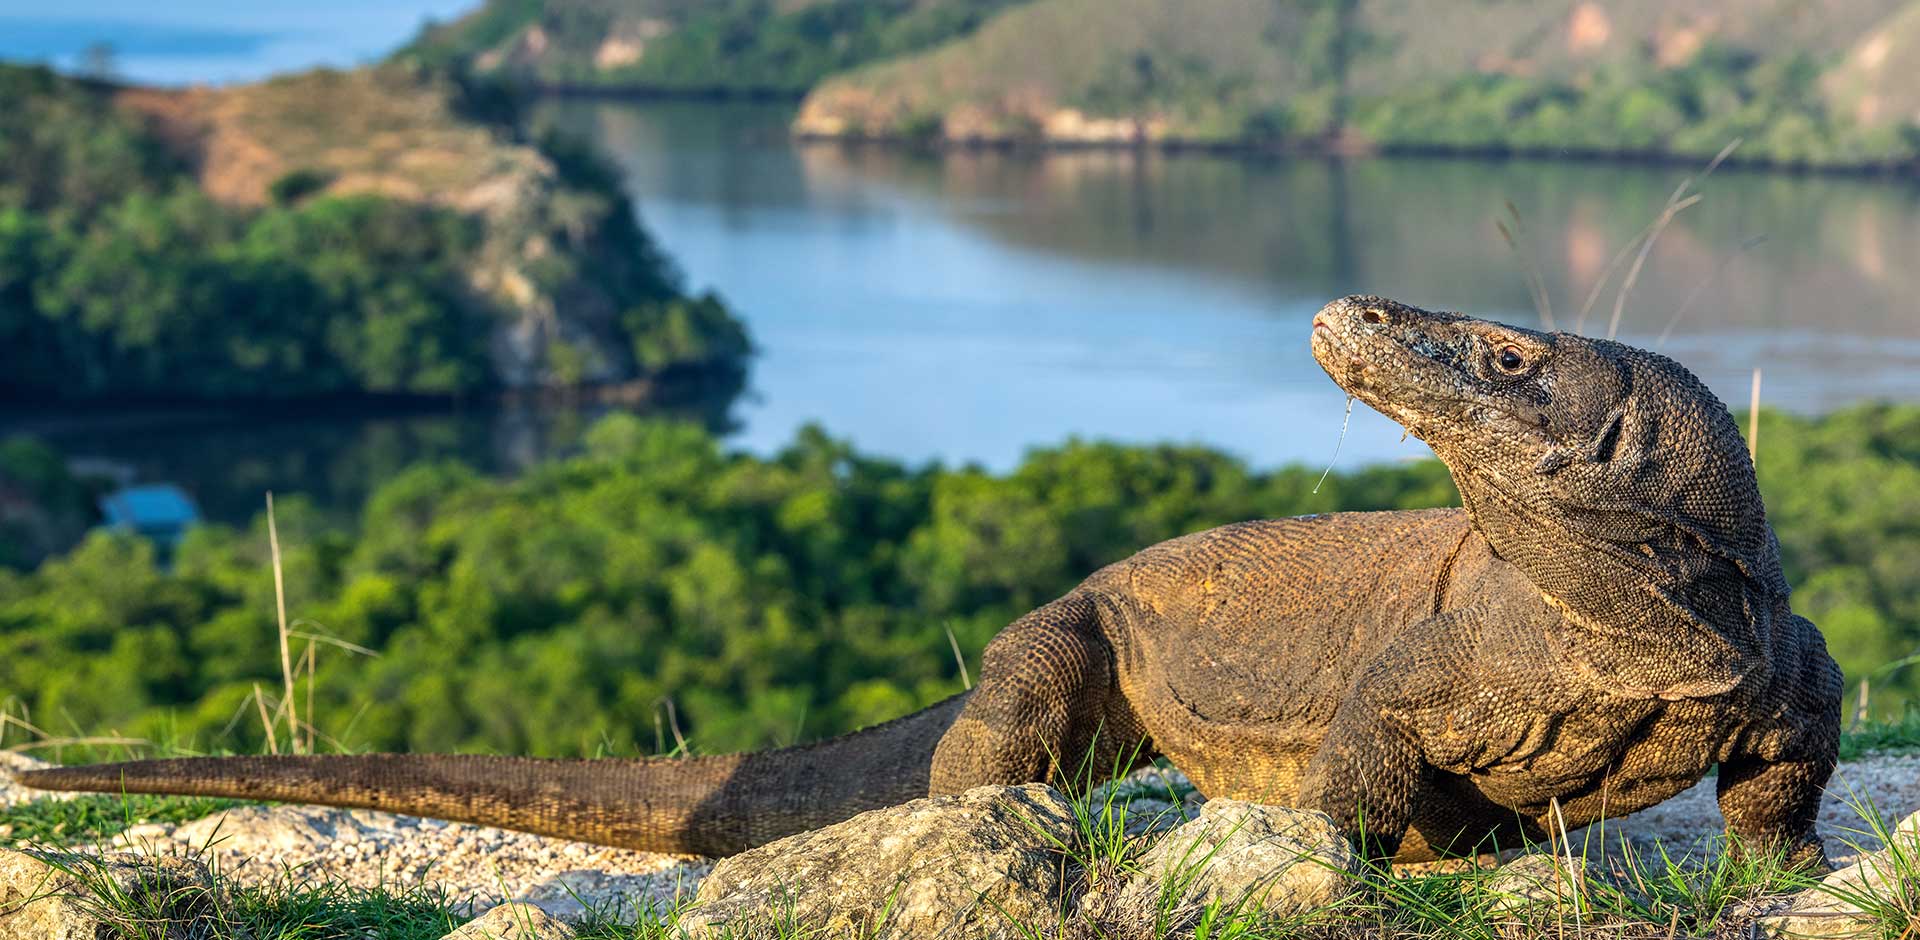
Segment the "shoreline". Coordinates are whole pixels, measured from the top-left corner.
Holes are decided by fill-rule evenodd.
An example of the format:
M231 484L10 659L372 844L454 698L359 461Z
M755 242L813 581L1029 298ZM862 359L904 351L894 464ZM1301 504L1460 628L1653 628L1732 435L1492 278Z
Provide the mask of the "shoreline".
M99 427L105 424L142 425L157 419L172 422L216 422L267 417L300 418L378 415L398 416L475 413L561 407L670 407L698 403L709 397L730 401L739 377L720 369L668 373L625 380L560 387L491 388L460 395L353 393L276 398L120 397L78 400L15 398L0 406L0 437L13 433L45 433L75 426Z
M1271 159L1354 160L1379 157L1489 161L1539 161L1655 167L1701 167L1715 155L1639 149L1563 148L1517 145L1381 144L1351 135L1284 141L1133 136L1096 137L986 136L955 137L869 132L835 133L791 127L788 134L797 142L811 146L831 145L961 153L1003 152L1040 155L1083 152L1200 155ZM555 82L506 83L508 88L534 99L593 100L621 103L751 103L800 105L809 92L770 88L688 87ZM1721 162L1721 168L1788 175L1876 178L1895 180L1920 179L1920 154L1905 160L1859 163L1808 163L1742 155L1737 151Z
M1664 151L1510 146L1382 145L1356 140L1279 142L1219 141L1178 138L979 138L916 137L897 134L832 134L794 129L792 139L806 146L919 150L941 153L1013 153L1041 155L1096 152L1167 156L1195 155L1268 159L1310 159L1342 162L1381 158L1474 161L1492 163L1527 161L1650 167L1702 167L1714 156ZM1920 181L1920 156L1902 162L1824 164L1780 161L1763 157L1741 157L1737 152L1721 162L1720 169L1797 176L1825 176Z

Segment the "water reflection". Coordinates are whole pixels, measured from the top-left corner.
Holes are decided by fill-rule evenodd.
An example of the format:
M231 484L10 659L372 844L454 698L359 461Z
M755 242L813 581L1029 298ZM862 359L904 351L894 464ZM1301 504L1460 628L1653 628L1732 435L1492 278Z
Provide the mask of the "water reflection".
M570 102L547 108L542 120L594 138L615 155L657 236L697 283L718 286L745 315L767 351L753 378L762 400L746 412L745 442L767 448L810 419L883 453L1010 465L1025 447L1075 434L1131 440L1202 440L1264 464L1325 458L1339 423L1340 395L1306 355L1305 323L1321 301L1361 290L1537 325L1524 271L1537 269L1559 326L1570 326L1592 296L1584 330L1605 333L1634 254L1621 252L1659 212L1687 171L1662 167L1423 160L1320 161L1104 152L931 154L876 147L796 146L786 138L784 108ZM1736 405L1744 405L1752 369L1765 368L1768 403L1814 412L1866 397L1920 399L1920 269L1899 259L1920 259L1920 187L1881 180L1721 171L1699 185L1705 199L1681 212L1659 238L1619 310L1622 337L1678 356ZM1345 453L1359 460L1421 454L1376 415L1357 422ZM1511 248L1494 226L1504 219L1517 236Z

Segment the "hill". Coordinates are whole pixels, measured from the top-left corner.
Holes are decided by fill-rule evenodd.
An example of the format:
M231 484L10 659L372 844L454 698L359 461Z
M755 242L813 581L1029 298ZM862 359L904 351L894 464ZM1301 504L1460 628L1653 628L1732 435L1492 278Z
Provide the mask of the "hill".
M1920 53L1920 0L1683 0L1555 0L1538 4L1504 0L1038 0L491 0L466 18L426 31L405 55L533 85L660 91L809 92L795 126L802 135L999 143L1227 145L1290 149L1524 151L1705 159L1739 136L1739 158L1789 165L1913 167L1920 156L1920 92L1903 65Z
M685 297L670 268L648 244L613 176L588 155L519 138L509 122L480 120L504 106L454 81L400 66L347 72L317 71L246 86L178 91L106 86L64 78L43 69L0 66L0 344L0 390L41 398L260 398L350 394L430 396L582 384L633 384L672 373L737 373L748 348L743 330L714 299Z
M810 94L795 126L803 133L824 136L930 137L948 141L1147 142L1405 150L1526 151L1707 157L1738 136L1743 158L1795 165L1912 165L1920 151L1920 104L1899 65L1920 40L1920 3L1902 0L1815 4L1758 0L1656 4L1629 0L1413 4L1391 0L1215 0L1196 6L1170 0L1035 0L940 48L835 77Z
M428 28L401 56L435 66L458 65L475 72L539 86L620 88L797 96L825 77L867 63L909 54L971 31L993 13L1022 0L488 0L481 8L451 23Z

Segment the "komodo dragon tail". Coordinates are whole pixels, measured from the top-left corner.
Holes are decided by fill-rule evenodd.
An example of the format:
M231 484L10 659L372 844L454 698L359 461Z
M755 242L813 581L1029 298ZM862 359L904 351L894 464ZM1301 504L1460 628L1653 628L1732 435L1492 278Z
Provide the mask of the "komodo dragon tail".
M200 795L364 808L487 825L640 850L725 856L795 833L841 821L857 813L926 796L934 748L965 702L964 693L913 715L820 743L769 751L711 757L578 760L469 755L399 754L182 758L42 769L17 774L17 782L37 789Z

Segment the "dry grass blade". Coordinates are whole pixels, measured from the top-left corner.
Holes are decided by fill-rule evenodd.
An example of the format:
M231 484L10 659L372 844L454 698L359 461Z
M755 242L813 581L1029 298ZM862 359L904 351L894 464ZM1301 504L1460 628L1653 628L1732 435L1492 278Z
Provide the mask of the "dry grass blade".
M1504 221L1496 220L1496 227L1512 252L1522 262L1524 279L1536 311L1545 329L1551 331L1557 329L1549 293L1546 288L1544 278L1536 259L1529 253L1521 249L1519 235L1523 233L1524 227L1521 216L1513 202L1509 200L1504 203L1509 216L1513 221L1513 228L1509 229Z
M972 686L970 675L966 662L950 624L944 626L946 635L960 672L964 689L971 690Z
M258 683L254 683L252 697L258 709L270 754L278 755L279 751L276 730L276 723L269 713L265 704L263 691Z
M273 495L270 490L266 495L267 519L276 600L279 649L283 675L282 711L286 713L290 729L296 729L291 735L290 748L297 753L300 749L297 731L299 720L295 702L295 683L290 651L288 618L286 608L283 566L275 516Z
M71 746L112 746L145 747L152 743L149 739L112 736L89 736L87 737L48 737L7 747L0 750L9 753L22 753L33 750Z
M1683 317L1705 293L1707 289L1717 282L1728 266L1767 240L1767 235L1757 235L1745 240L1734 254L1722 259L1708 276L1695 286L1674 313L1653 344L1653 348L1657 350L1668 340Z
M1660 235L1679 213L1704 198L1698 194L1681 198L1697 183L1703 183L1733 152L1742 142L1742 138L1735 138L1722 148L1709 162L1698 178L1686 177L1675 189L1643 240L1635 260L1617 293L1607 336L1608 340L1616 337L1626 301L1636 283L1647 258Z
M1676 201L1671 199L1650 228L1649 234L1641 243L1634 261L1617 292L1607 334L1608 340L1616 337L1626 301L1637 281L1647 258L1660 235L1679 213L1699 202L1703 197L1696 194ZM1691 179L1683 182L1675 192L1676 197L1691 183Z
M1762 377L1762 370L1757 367L1753 370L1752 379L1749 422L1748 447L1751 461L1757 463L1757 442L1760 408L1760 401Z
M295 630L289 633L290 637L297 639L304 639L314 643L321 643L334 646L352 653L377 658L380 654L376 651L360 645L327 634ZM296 626L303 624L310 624L311 621L301 620L294 622Z

